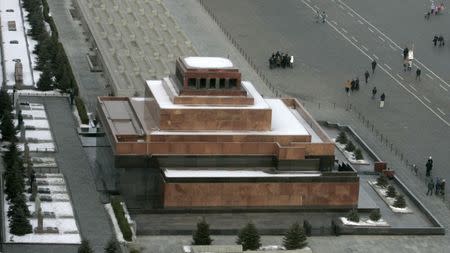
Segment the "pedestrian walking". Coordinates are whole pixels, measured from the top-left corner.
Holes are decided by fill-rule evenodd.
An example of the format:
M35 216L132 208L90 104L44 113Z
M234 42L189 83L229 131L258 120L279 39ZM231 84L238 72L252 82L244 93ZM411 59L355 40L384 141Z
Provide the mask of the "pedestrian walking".
M418 175L418 167L414 164L413 164L411 170L412 168L412 172L413 170L416 176Z
M420 75L421 77L421 69L419 68L417 68L416 73L416 80L420 80L419 81L421 80Z
M368 70L366 70L364 74L365 78L365 82L367 85L368 81L368 80L370 76L370 74Z
M321 15L322 21L322 23L325 23L326 22L326 18L327 16L324 10Z
M440 191L442 192L440 192L442 196L445 196L445 186L446 182L445 179L442 179L440 187Z
M382 108L384 108L385 99L386 97L385 93L381 93L383 94L380 96L380 103L379 107Z
M432 196L434 187L434 183L432 179L430 179L427 185L428 190L426 194L428 197L428 195Z
M435 181L435 195L438 195L440 192L441 181L438 176L437 178L436 176Z
M428 160L426 161L429 163L432 165L433 165L433 161L432 156L429 156Z
M445 38L441 35L440 34L438 38L439 46L444 46L445 44L444 39Z
M318 23L320 22L321 16L320 12L318 9L316 12L315 18L315 22Z
M375 99L377 91L377 89L375 86L372 90L372 99Z
M430 177L431 176L431 172L433 165L432 160L430 161L429 159L426 164L426 177Z
M403 51L403 59L406 59L408 56L409 50L407 46Z
M351 82L351 91L353 92L356 88L356 82L353 78Z
M355 81L355 90L357 90L358 92L359 88L359 83L360 81L358 76Z
M437 44L438 40L438 36L436 35L434 35L433 40L432 40L435 47Z
M347 94L347 96L350 96L351 82L352 81L348 80L347 81L345 84L345 90Z
M375 69L377 65L377 63L375 59L374 59L371 64L372 70L373 75L375 70Z

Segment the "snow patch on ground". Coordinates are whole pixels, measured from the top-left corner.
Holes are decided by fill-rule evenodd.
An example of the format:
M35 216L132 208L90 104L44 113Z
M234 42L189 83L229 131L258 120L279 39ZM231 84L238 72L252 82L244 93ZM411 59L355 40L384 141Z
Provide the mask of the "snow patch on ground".
M29 119L24 119L23 122L25 126L25 128L29 128L31 127L37 129L49 129L49 124L47 120Z
M24 96L63 96L65 95L61 92L57 90L45 91L32 90L28 89L25 89L21 90L17 90L16 93L17 93Z
M354 222L349 220L345 217L340 217L340 219L343 223L344 225L359 226L375 226L388 227L390 226L387 222L382 219L381 219L377 221L373 221L369 219L360 219L360 221L358 222Z
M52 142L45 142L43 143L28 143L29 149L32 152L55 152L55 144ZM24 150L23 146L25 145L23 144L18 144L18 146L22 151Z
M25 116L32 117L32 119L47 119L47 116L45 110L22 110L22 114L25 118Z
M53 140L51 134L52 133L48 130L26 130L25 133L25 138L30 141L34 140L41 141L51 141Z

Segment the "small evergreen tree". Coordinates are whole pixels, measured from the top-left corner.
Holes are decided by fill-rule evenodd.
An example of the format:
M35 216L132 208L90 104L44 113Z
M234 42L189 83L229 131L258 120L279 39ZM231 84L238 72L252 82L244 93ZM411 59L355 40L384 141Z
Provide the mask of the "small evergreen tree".
M26 198L24 194L19 194L12 199L11 199L9 208L7 214L8 217L10 221L13 219L14 215L16 215L16 212L20 210L26 217L30 217L30 213L27 205L26 204Z
M388 184L388 180L386 176L383 174L382 174L377 178L377 182L376 184L381 187L385 188Z
M84 239L81 242L81 244L78 249L78 253L94 253L94 252L91 247L89 243L90 242Z
M381 216L379 209L376 209L372 211L371 212L369 216L369 219L373 221L377 221L380 220Z
M7 200L11 200L16 198L16 197L24 192L24 180L23 175L19 167L20 166L18 162L15 162L11 167L7 167L6 171L5 172L5 187L4 191L7 196L6 197Z
M2 140L5 141L13 142L14 141L17 139L15 135L16 135L16 129L15 129L11 115L11 113L7 112L5 112L1 121L0 129L2 134Z
M358 148L357 148L354 153L355 154L355 158L356 160L360 160L364 159L363 154L362 156L362 151Z
M397 194L395 189L396 188L391 185L389 185L387 189L386 196L386 197L395 198Z
M44 66L42 73L38 82L37 81L37 86L38 90L42 91L46 91L51 90L53 86L52 75L50 69L46 66L45 68Z
M347 218L347 220L354 222L359 222L360 220L359 214L358 213L356 209L352 209L348 214L346 218Z
M120 252L120 248L118 242L114 239L116 238L111 238L108 242L105 248L104 247L105 253L118 253Z
M406 203L405 199L403 195L398 195L395 200L393 206L397 208L404 208L406 207Z
M244 228L239 231L238 237L236 241L236 243L242 245L244 251L249 250L257 250L261 245L260 240L260 236L254 224L250 222Z
M5 113L10 113L12 110L12 104L11 99L6 90L5 86L3 86L0 90L0 118L2 118Z
M351 143L353 142L349 140L346 145L345 148L345 150L349 152L353 152L355 149L355 147L353 143Z
M288 250L300 249L306 246L307 242L306 243L307 238L305 234L305 232L301 226L296 221L290 228L285 235L283 239L283 246Z
M336 139L336 141L342 144L346 144L348 140L348 139L344 131L341 131Z
M194 232L193 237L192 245L210 245L212 242L213 241L210 236L209 225L205 220L203 217L202 220L197 223L197 230Z
M28 234L32 232L32 227L28 220L26 215L22 209L21 208L17 208L11 218L9 226L11 234L18 235L23 235Z

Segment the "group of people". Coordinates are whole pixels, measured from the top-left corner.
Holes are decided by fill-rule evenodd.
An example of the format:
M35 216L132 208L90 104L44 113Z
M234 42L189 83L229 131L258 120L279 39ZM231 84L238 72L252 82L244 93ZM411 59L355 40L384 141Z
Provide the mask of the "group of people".
M435 191L435 195L440 195L444 196L445 194L445 186L446 182L445 179L442 179L438 177L436 177L435 180L434 180L430 178L428 183L427 186L428 190L426 194L427 195L433 195L433 190Z
M325 23L326 21L326 19L327 15L326 15L325 11L320 12L318 9L316 12L315 18L315 22L318 23Z
M359 89L359 77L356 77L356 79L348 80L347 81L345 85L345 89L348 96L350 95L350 92L358 91Z
M433 1L431 3L430 10L425 13L425 17L427 20L429 19L431 15L436 15L440 13L444 10L444 5L442 1L441 3L436 5Z
M354 78L356 79L348 80L345 84L345 90L347 94L347 96L350 96L350 93L354 91L358 91L359 89L359 77ZM379 107L383 109L384 105L386 97L385 93L380 94L380 102ZM367 85L370 77L370 74L368 70L366 70L364 74L365 82ZM376 60L371 61L372 74L374 74L377 64ZM372 90L372 99L375 99L378 92L378 91L375 85Z
M280 53L278 50L276 53L272 53L272 54L269 60L269 65L270 69L272 69L276 67L280 67L284 68L288 67L293 68L294 60L294 56L289 56L288 54Z
M445 44L444 38L441 33L440 35L435 34L432 41L433 41L434 46L444 46Z

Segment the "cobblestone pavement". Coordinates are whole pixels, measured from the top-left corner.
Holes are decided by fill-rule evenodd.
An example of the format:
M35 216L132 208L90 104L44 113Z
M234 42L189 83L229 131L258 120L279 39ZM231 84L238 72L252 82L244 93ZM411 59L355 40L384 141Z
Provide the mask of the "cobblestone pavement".
M449 249L442 246L447 239L443 237L404 236L341 236L339 237L312 237L308 238L309 245L312 249L314 253L365 253L367 252L380 253L448 253ZM180 252L182 245L190 245L193 236L146 236L138 238L138 243L145 246L140 247L142 253L167 252ZM212 236L213 244L217 245L230 244L235 244L236 236ZM262 236L262 245L282 245L282 237L278 236Z

